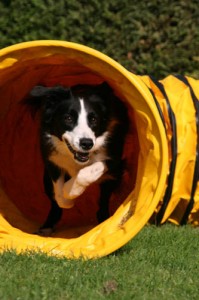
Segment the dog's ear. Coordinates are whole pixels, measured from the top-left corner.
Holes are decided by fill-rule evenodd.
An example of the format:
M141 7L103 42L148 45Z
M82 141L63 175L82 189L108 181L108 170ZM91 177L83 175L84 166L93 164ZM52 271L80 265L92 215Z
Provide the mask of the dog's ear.
M29 106L31 111L32 116L34 117L37 111L41 108L43 104L43 100L47 94L48 88L47 88L43 86L35 86L22 101L22 103Z
M48 100L50 97L53 101L53 97L54 99L58 99L58 97L62 97L61 98L65 97L65 99L69 98L71 96L71 92L70 88L60 86L50 87L40 86L36 86L31 90L30 95L31 97L45 99L47 96Z
M47 87L41 86L35 86L28 94L25 98L24 100L25 104L30 104L28 105L36 106L40 107L42 102L42 99L46 96L48 89Z
M33 116L37 110L41 109L46 120L50 121L52 114L52 113L60 103L61 101L66 100L71 98L72 96L70 88L59 86L51 87L39 86L40 85L33 87L33 88L29 93L28 97L25 99L25 103L31 106L33 111Z
M98 86L100 89L107 93L113 92L112 91L112 90L110 86L109 86L107 82L104 82Z
M47 97L48 99L49 90L50 88L43 86L35 86L29 93L27 98L25 99L25 103L30 105L36 109L38 109L42 107L46 101Z
M34 97L39 98L41 99L41 103L43 118L44 122L48 123L51 122L54 113L57 107L61 102L71 98L72 96L70 88L66 88L61 86L52 87L48 87L36 86L32 91L33 98Z
M115 95L113 90L107 82L103 82L103 83L99 85L95 88L97 88L96 92L97 90L97 94L98 92L100 96L101 94L102 100L103 98L106 102L106 99L109 99L109 103L111 98L112 99L115 98Z
M36 98L41 98L45 97L48 93L50 88L42 86L36 86L31 90L30 95L31 97Z
M31 100L32 98L32 102L36 101L37 103L40 102L41 106L45 106L45 108L52 107L50 108L54 107L60 103L60 101L69 99L71 96L71 92L70 88L65 88L61 86L50 87L40 86L36 86L31 90L30 95Z
M96 88L98 92L99 93L103 95L108 95L113 94L113 90L112 89L108 84L107 82L103 82L102 84L96 86Z

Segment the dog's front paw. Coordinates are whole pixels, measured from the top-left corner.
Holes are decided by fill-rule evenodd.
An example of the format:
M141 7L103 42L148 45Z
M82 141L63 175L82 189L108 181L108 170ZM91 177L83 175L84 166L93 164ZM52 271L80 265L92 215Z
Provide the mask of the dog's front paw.
M96 162L91 165L80 170L77 176L77 180L79 184L86 187L95 182L106 172L106 166L104 162Z
M67 205L74 205L74 201L71 200L74 199L81 195L85 190L88 186L96 181L104 174L106 170L106 166L105 163L101 162L97 162L89 166L84 168L80 170L77 176L71 178L71 179L64 183L63 190L64 201L63 199L62 201L63 203L67 203ZM67 208L65 206L58 202L59 206L65 208Z

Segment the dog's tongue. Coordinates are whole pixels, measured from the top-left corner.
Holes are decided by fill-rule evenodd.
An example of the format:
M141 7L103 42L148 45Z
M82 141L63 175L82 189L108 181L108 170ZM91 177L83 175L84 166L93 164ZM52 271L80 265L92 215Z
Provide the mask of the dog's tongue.
M76 157L74 158L81 162L85 162L88 161L89 157L89 153L80 152L76 152L74 156Z

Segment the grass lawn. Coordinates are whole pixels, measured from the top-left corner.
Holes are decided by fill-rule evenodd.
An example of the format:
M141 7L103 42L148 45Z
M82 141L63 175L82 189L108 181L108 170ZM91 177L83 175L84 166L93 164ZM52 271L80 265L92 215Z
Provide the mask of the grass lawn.
M106 257L96 260L89 261L60 259L53 257L48 257L43 254L36 254L30 253L21 255L17 255L13 252L6 252L0 256L0 300L14 300L25 299L29 300L36 299L41 300L45 299L52 300L101 299L112 299L123 300L128 299L145 300L174 300L189 300L199 299L199 229L188 226L181 227L177 227L170 225L166 225L161 227L147 226L129 243L115 253Z

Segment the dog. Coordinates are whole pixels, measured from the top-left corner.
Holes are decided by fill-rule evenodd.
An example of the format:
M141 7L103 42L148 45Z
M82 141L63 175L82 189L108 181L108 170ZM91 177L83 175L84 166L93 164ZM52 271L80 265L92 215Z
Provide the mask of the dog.
M51 202L51 208L46 220L37 233L43 235L50 235L61 217L63 209L68 209L74 206L76 198L82 194L92 183L97 182L100 186L100 190L99 209L97 213L98 222L100 223L109 218L109 199L112 193L120 182L124 167L124 162L122 157L125 138L128 128L128 118L127 109L123 102L116 96L110 86L105 82L98 85L79 85L71 87L56 86L52 87L36 86L31 91L30 96L32 103L40 103L41 107L41 116L40 137L41 151L45 167L44 178L44 183L45 191Z

